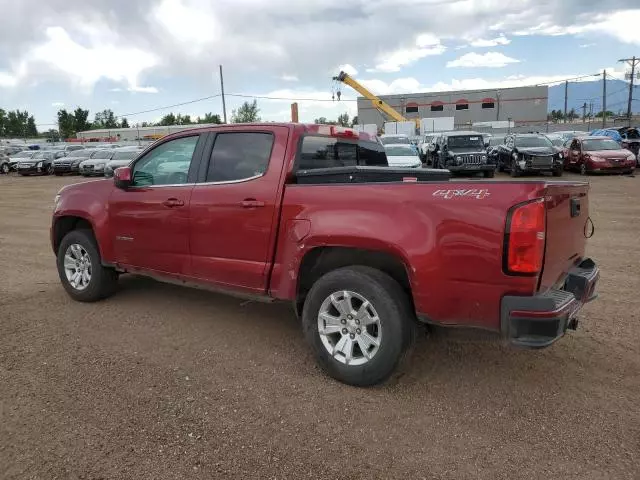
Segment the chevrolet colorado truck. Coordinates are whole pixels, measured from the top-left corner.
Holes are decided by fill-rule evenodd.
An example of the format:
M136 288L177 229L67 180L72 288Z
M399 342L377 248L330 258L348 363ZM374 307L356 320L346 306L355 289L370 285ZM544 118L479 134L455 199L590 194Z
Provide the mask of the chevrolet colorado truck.
M600 270L585 254L586 237L591 233L587 183L563 181L453 181L446 170L388 168L383 146L369 136L339 127L268 123L206 127L169 134L143 151L127 166L116 169L113 178L65 186L56 196L50 236L62 285L73 299L91 303L115 293L119 275L132 272L183 285L203 287L262 300L291 302L301 321L304 335L320 366L332 377L349 384L363 386L380 383L390 376L411 341L418 323L476 327L496 332L513 345L534 348L546 347L577 326L576 316L583 304L594 298Z

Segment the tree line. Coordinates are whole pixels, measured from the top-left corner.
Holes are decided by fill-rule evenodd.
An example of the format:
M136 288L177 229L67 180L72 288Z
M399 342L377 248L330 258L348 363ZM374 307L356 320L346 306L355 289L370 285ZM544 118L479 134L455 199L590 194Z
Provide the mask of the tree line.
M38 135L38 133L33 115L30 115L28 111L19 111L21 110L6 111L0 107L0 137L33 137Z
M354 116L351 120L347 112L338 116L337 120L333 121L334 120L329 120L325 117L320 117L315 119L314 122L316 124L333 125L337 125L345 127L352 127L358 123L358 117Z

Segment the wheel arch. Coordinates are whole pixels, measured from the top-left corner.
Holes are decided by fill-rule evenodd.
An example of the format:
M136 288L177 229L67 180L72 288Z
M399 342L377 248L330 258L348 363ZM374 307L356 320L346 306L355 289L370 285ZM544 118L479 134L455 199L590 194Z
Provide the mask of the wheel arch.
M295 300L295 311L300 316L307 295L314 283L321 277L330 271L349 266L365 266L377 269L388 275L397 282L407 294L411 302L411 306L415 311L411 289L411 281L408 267L405 261L397 255L383 251L352 247L330 246L318 246L307 251L302 259L298 270Z
M53 251L57 254L60 245L64 237L70 232L74 230L84 229L91 230L94 236L96 235L94 226L89 220L83 217L75 215L63 215L55 218L52 228L51 238ZM98 244L98 250L100 250Z

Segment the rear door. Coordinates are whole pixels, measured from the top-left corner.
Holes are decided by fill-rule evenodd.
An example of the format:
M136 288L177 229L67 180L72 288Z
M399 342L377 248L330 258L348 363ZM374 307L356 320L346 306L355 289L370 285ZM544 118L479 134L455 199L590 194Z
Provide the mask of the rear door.
M589 186L585 184L563 182L548 185L545 193L547 210L547 228L544 267L540 285L543 290L553 286L563 279L567 272L585 255L586 237L590 235L591 225L589 215L588 192Z
M279 196L284 158L289 131L287 127L247 126L241 129L233 128L216 130L205 153L198 183L192 191L189 229L192 260L191 276L223 286L238 288L257 293L266 291L267 275L271 260L270 256L275 242L275 228L279 212L280 200Z

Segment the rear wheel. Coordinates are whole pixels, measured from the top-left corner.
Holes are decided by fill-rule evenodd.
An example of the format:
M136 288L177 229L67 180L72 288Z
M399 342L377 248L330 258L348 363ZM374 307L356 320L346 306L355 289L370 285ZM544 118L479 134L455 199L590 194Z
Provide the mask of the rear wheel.
M387 379L393 372L413 338L415 325L412 319L413 314L408 297L396 281L378 270L367 267L353 266L332 271L326 274L315 283L306 298L302 316L304 335L313 352L320 367L330 376L344 383L357 386L368 386L380 383Z
M90 230L73 230L64 237L58 249L57 258L57 266L60 279L67 293L75 300L83 302L94 302L106 298L114 293L117 286L118 274L114 269L103 266L95 239Z
M46 166L46 170L45 171L47 175L52 175L54 172L53 168L53 164L50 164Z

